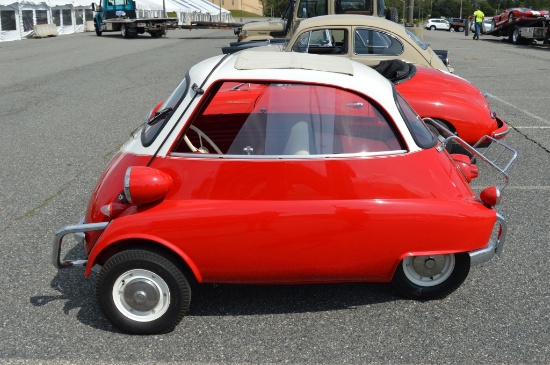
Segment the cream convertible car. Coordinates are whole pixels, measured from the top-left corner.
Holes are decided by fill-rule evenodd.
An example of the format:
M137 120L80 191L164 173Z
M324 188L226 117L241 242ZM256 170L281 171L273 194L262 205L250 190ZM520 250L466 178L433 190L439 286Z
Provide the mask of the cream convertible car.
M292 38L288 42L272 44L263 48L264 42L258 42L256 50L272 50L276 49L303 53L340 55L370 66L377 66L380 62L395 59L404 60L411 63L450 72L454 71L442 61L442 59L428 45L403 26L388 20L371 16L340 14L314 17L301 21ZM254 44L246 45L241 46L221 48L224 53L232 53L248 47L256 46Z

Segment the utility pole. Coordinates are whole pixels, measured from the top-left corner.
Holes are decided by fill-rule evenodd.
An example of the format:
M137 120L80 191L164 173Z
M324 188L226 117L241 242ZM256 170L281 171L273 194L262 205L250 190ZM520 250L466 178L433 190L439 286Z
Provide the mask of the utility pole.
M413 15L414 7L414 0L408 0L408 9L407 20L407 24L405 25L412 26L413 26L413 21L414 13Z

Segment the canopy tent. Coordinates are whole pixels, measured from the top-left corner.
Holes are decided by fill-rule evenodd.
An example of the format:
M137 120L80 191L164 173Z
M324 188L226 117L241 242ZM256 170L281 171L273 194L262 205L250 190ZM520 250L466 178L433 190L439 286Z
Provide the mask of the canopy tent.
M90 0L0 0L0 41L20 40L33 35L35 25L46 24L55 24L58 34L68 34L86 31L86 22L93 21L93 14ZM232 22L233 20L229 11L204 0L136 0L136 13L139 18L154 17L163 17L163 1L167 15L171 17L177 17L179 24L189 24L195 21Z

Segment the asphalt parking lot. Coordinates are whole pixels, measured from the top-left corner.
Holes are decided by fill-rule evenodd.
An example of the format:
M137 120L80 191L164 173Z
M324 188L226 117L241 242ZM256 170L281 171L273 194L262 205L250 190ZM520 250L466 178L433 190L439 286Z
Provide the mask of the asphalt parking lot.
M519 151L519 157L510 171L510 181L499 209L510 223L504 257L472 269L466 282L454 293L442 300L423 302L401 299L387 284L353 284L285 286L205 286L196 293L189 314L172 333L160 336L132 336L121 333L107 322L95 304L92 279L84 279L80 268L57 272L51 264L51 242L56 229L80 220L95 182L114 153L154 105L168 96L192 64L221 52L220 48L236 38L231 31L170 31L165 38L122 39L119 35L76 34L44 39L0 43L0 101L1 119L0 150L3 157L0 170L0 251L1 283L0 363L85 364L194 364L293 363L340 364L385 363L521 363L544 364L550 363L550 267L547 262L549 240L550 167L550 46L542 45L516 46L485 35L477 42L461 33L425 32L423 37L435 49L448 49L455 72L487 92L492 107L512 128L505 141ZM66 252L71 259L84 255L78 246Z

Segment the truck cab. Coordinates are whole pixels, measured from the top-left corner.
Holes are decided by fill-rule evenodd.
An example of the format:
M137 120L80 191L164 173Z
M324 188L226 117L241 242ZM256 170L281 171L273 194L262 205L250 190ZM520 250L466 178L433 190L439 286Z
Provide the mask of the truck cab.
M274 38L287 38L291 36L301 20L304 19L323 15L342 14L358 14L384 17L393 21L398 22L398 12L396 8L386 8L384 0L296 0L290 2L281 19L247 23L240 27L235 29L235 33L238 37L238 41L263 41Z

